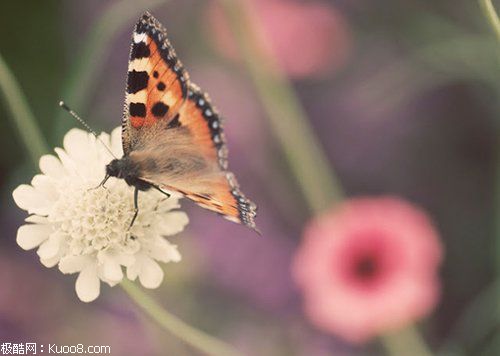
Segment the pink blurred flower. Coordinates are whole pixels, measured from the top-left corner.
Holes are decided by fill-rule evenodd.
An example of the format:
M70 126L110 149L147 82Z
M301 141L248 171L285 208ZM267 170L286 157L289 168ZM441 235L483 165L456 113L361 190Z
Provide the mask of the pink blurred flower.
M251 4L247 1L245 6L251 6L252 13L254 20L262 31L263 39L269 39L268 43L279 63L290 76L297 78L323 74L329 71L334 71L342 67L347 61L351 47L351 35L347 24L342 14L333 7L322 2L298 2L294 0L253 0ZM213 31L215 44L224 55L232 59L238 58L237 46L222 9L217 1L212 1L209 10L209 25Z
M442 258L442 250L436 230L425 213L409 203L393 197L361 198L349 200L314 220L305 229L304 240L295 257L293 267L294 277L304 294L306 314L314 325L326 331L334 333L352 342L363 342L379 334L400 328L429 314L437 303L439 296L439 285L437 270Z

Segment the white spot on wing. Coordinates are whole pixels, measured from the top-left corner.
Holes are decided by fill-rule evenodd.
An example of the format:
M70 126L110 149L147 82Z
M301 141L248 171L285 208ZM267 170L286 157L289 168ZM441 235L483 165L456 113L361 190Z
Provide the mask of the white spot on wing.
M135 43L146 42L147 37L146 33L138 33L134 32L133 36L133 40Z
M134 71L132 70L139 71L145 71L149 73L149 72L151 68L151 64L149 60L142 60L142 58L138 59L135 59L129 62L128 69L128 71Z
M147 101L147 89L145 89L133 94L127 93L126 96L126 102L129 103L133 102L136 103L144 103L144 105Z

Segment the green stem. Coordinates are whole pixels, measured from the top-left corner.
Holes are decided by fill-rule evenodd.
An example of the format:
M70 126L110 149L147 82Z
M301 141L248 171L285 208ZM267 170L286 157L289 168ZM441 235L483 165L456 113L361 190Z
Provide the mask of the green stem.
M479 0L480 5L483 12L489 24L493 30L496 36L498 41L500 42L500 20L496 11L491 1L492 0Z
M495 193L494 197L495 201L495 226L495 253L496 277L497 281L496 290L496 305L494 314L496 318L497 324L500 320L500 298L497 297L500 296L500 142L497 142L497 146L496 151L497 156L495 182ZM497 136L497 140L500 140L500 137Z
M198 350L208 355L217 356L237 356L241 354L229 345L187 324L161 307L155 300L142 291L139 287L129 280L124 279L121 285L131 299L164 329L193 347Z
M484 15L495 34L498 42L500 43L500 20L491 0L479 0L480 5ZM496 227L496 249L497 269L500 274L500 227L499 216L497 216ZM500 210L500 163L497 163L496 188L496 201L497 215ZM500 303L497 304L495 316L497 316L497 320L500 319ZM497 287L497 293L500 293L500 288ZM497 276L497 279L500 279L500 276Z
M413 325L393 333L387 334L382 337L382 342L386 350L389 355L398 356L402 355L407 356L428 356L433 355L419 333Z
M296 179L309 206L313 212L318 213L331 206L333 202L342 199L342 191L335 175L331 168L302 107L289 81L279 68L274 58L262 49L262 39L258 36L258 30L249 18L244 5L238 0L219 0L222 4L238 44L248 72L266 112L274 133L281 145L289 165Z
M496 282L486 288L473 299L457 320L448 337L440 350L439 354L456 354L465 355L466 346L468 345L470 349L484 342L489 334L498 326L498 320L492 310L494 310L498 299L498 293L500 282Z
M2 56L0 54L0 90L9 113L9 117L16 129L20 138L24 144L26 150L30 156L33 163L37 166L41 156L49 151L47 144L34 116L28 104L25 96L21 89L19 84Z
M491 339L486 341L485 343L481 345L480 352L481 355L498 355L499 349L500 351L500 332L496 331L494 334L491 338Z
M124 0L111 4L109 7L91 27L90 33L87 36L81 49L76 57L78 59L73 67L69 72L67 81L62 91L62 99L76 111L85 116L84 110L87 106L89 100L106 60L112 40L121 29L140 16L141 12L147 9L151 9L167 1L168 0L144 0L140 1L132 0ZM56 122L56 126L57 141L72 127L73 123L63 110L59 110Z

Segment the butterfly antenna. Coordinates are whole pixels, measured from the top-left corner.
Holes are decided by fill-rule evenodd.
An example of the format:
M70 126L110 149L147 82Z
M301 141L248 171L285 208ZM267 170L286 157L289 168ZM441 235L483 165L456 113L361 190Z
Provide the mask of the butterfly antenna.
M75 112L64 103L64 101L59 101L59 106L63 108L65 110L78 121L92 134L93 134L98 141L100 141L110 154L115 158L117 158L113 153L109 147L102 141L95 131L93 131L87 123Z

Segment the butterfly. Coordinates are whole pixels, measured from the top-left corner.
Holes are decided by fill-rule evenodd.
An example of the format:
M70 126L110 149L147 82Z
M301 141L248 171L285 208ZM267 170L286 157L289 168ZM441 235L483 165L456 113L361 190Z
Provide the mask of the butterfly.
M131 222L132 226L138 213L138 192L154 188L168 195L168 191L177 192L204 208L216 212L231 221L242 224L258 232L255 222L256 205L243 194L233 173L228 170L227 148L221 118L207 94L192 82L167 37L166 29L147 11L138 21L132 36L122 127L122 142L124 154L122 158L112 160L106 167L106 176L102 184L110 177L123 178L129 186L134 187L134 199L135 213Z

